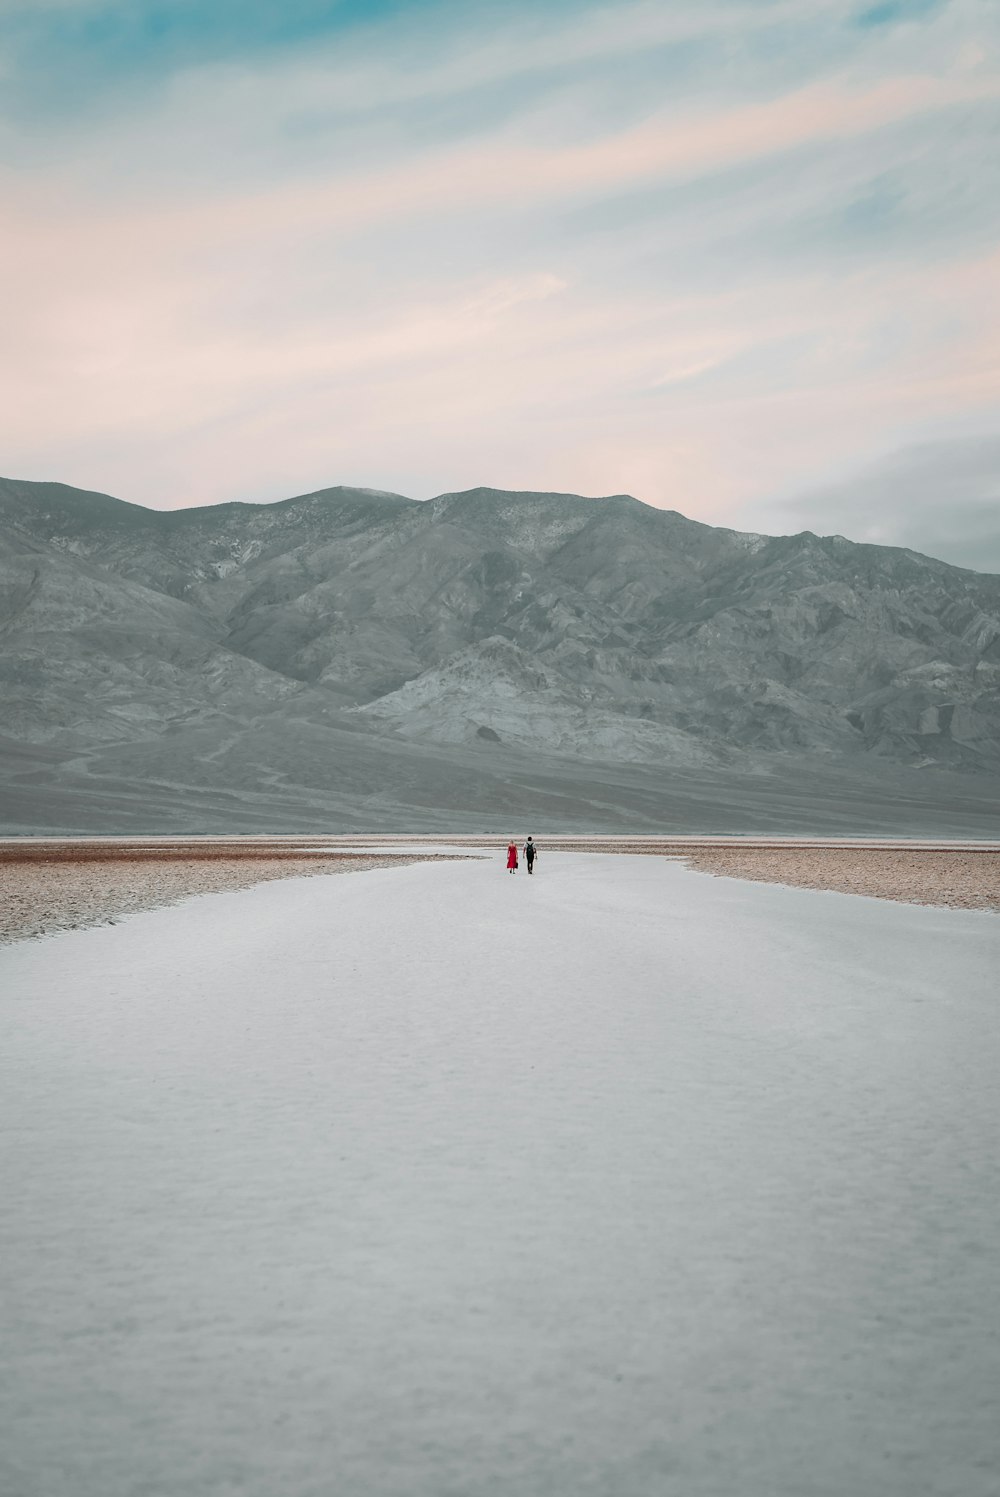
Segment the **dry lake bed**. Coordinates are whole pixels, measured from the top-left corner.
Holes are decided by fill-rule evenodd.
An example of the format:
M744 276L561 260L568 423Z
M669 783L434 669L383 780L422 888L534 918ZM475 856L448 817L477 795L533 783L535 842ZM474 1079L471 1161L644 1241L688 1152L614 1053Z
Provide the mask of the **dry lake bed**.
M29 838L0 840L0 942L115 921L131 913L167 905L195 895L244 888L277 878L341 874L445 857L502 855L504 843L496 838L260 837L228 838ZM693 868L715 875L953 908L1000 910L1000 844L865 842L736 838L542 838L539 875L551 854L580 851L681 858Z
M8 1294L0 1308L0 1489L20 1497L321 1497L330 1492L396 1497L995 1497L1000 1469L1000 1332L995 1265L1000 1209L996 914L748 880L746 872L826 879L932 899L982 897L992 864L963 850L775 849L631 845L615 854L545 840L534 877L505 875L501 847L369 841L364 844L158 845L52 846L36 862L6 862L4 876L41 895L25 928L50 931L0 949L0 1242ZM361 869L357 877L300 877L320 869Z

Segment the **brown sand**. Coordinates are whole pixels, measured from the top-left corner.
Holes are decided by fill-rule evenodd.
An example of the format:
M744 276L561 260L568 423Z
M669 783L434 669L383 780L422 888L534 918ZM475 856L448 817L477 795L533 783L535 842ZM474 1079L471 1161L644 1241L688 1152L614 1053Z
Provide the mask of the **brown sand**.
M276 878L338 874L433 860L434 856L345 854L320 856L219 854L173 855L128 855L128 849L109 848L105 856L74 857L61 849L55 856L0 857L0 944L95 925L115 923L119 917L176 903L195 895L240 889Z
M793 848L713 847L684 853L685 861L694 868L714 875L876 897L902 902L967 909L1000 910L1000 851L880 848Z

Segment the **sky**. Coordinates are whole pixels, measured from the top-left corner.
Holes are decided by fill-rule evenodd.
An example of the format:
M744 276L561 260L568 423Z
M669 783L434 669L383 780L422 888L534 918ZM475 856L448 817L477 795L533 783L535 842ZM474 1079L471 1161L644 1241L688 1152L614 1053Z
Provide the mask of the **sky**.
M6 476L60 480L166 509L233 499L264 501L343 482L425 496L481 485L601 494L622 492L712 523L770 531L807 528L926 549L966 565L1000 568L1000 9L995 0L581 0L462 0L0 0L0 469Z

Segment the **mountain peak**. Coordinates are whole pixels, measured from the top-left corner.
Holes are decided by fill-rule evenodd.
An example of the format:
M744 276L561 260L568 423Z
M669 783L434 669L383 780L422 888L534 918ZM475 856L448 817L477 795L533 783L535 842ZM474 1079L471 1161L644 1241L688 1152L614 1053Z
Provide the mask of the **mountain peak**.
M159 513L101 492L79 489L60 482L0 478L0 516L15 524L27 524L50 535L61 534L73 536L89 535L105 526L149 527L157 524Z

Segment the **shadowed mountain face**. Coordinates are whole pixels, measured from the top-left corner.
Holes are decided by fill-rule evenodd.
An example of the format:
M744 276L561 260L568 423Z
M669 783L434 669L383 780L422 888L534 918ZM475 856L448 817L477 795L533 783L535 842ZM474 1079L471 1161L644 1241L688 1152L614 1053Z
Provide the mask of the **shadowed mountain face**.
M603 766L640 765L647 779L683 771L772 776L783 755L861 776L928 766L993 775L1000 767L1000 579L955 568L911 552L811 535L766 538L705 526L630 499L475 490L422 503L375 491L335 488L279 503L158 512L59 485L0 481L0 701L18 786L25 789L23 748L34 744L38 786L73 772L104 782L126 773L181 787L214 784L247 794L378 796L391 787L384 777L364 789L351 766L389 754L384 767L428 809L454 810L453 789L464 775L503 778L506 760Z

